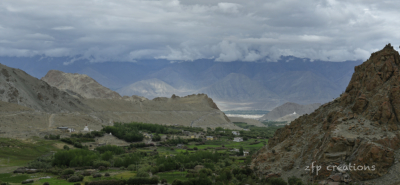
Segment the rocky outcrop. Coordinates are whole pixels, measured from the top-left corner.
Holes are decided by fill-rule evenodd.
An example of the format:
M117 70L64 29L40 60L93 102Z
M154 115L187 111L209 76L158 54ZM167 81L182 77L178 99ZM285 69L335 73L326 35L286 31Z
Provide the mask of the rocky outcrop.
M303 115L275 133L274 137L269 140L269 144L257 152L251 166L262 176L272 173L281 173L284 178L294 175L301 177L305 180L320 180L328 181L330 176L338 173L347 174L352 181L365 181L378 182L383 185L400 181L397 170L400 169L398 162L399 158L400 138L399 126L400 114L400 75L399 71L400 63L400 54L389 44L382 50L372 54L370 58L362 64L355 67L355 71L349 84L344 93L333 101L323 105L312 113ZM320 167L320 171L310 169L312 164ZM332 166L342 166L338 169L333 169Z
M81 74L64 73L64 72L56 70L50 70L41 80L47 82L48 84L66 92L74 96L86 98L102 98L109 99L122 98L118 93L111 90L101 85L89 76Z
M298 115L295 118L304 114L308 114L312 112L320 106L322 104L317 103L306 105L301 105L296 103L288 102L284 104L275 108L271 111L266 114L262 117L259 119L262 121L267 120L272 121L276 121L281 118L285 116L293 114L294 112ZM284 119L288 121L290 120Z
M67 93L59 90L56 88L51 86L45 82L33 77L29 75L23 71L18 69L8 67L0 64L0 100L2 101L16 104L31 108L39 111L54 112L59 112L82 111L88 108L79 100L71 96Z

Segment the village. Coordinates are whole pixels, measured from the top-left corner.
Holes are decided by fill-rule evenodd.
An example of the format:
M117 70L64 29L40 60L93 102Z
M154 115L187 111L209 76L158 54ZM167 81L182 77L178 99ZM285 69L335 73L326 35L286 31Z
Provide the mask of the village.
M213 128L208 130L195 132L182 129L181 132L170 134L160 134L160 140L153 140L156 134L154 133L143 131L139 131L143 136L143 141L131 143L127 142L116 137L111 133L106 133L101 137L96 137L94 142L82 142L82 145L88 147L88 149L93 150L97 147L108 145L113 145L121 147L128 147L133 144L144 143L147 149L160 149L164 148L171 153L181 152L185 150L191 151L200 149L201 150L208 150L212 149L220 151L229 151L233 157L238 155L241 146L247 150L242 151L240 155L244 157L249 155L250 150L256 147L251 146L253 145L259 146L261 142L266 143L265 138L260 137L244 142L244 140L240 133L249 131L249 129L244 129L240 131L236 130L222 130ZM94 131L86 125L83 130L75 130L74 128L64 127L58 127L61 137L71 137L71 135L79 133L82 134L89 133ZM168 141L178 140L182 140L182 142L175 144L168 143ZM146 149L138 149L138 151L146 151ZM180 126L173 125L172 128ZM193 142L184 142L187 140ZM71 145L70 148L75 146Z

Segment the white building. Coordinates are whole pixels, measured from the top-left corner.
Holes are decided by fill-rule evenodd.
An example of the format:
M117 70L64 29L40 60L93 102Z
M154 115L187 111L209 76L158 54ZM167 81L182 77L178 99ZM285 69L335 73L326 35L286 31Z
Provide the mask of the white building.
M88 132L89 132L88 126L84 126L86 127L82 130Z
M249 152L247 151L243 151L243 156L248 156L249 154Z
M236 142L242 142L243 140L243 138L241 137L235 137L233 141Z
M232 131L232 134L239 136L240 134L240 132L238 131Z

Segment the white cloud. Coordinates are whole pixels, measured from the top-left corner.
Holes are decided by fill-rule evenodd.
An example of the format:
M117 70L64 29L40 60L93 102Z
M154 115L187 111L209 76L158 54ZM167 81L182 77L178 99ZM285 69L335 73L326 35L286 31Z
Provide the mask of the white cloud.
M399 3L394 0L381 1L365 0L346 1L342 0L288 0L272 1L256 0L252 1L230 0L221 1L209 0L187 0L183 1L173 0L116 0L107 1L89 0L85 1L75 0L60 0L55 3L51 0L32 1L28 0L15 0L11 1L0 1L0 19L4 20L0 26L0 56L31 56L36 55L82 57L94 62L111 61L133 61L143 58L160 58L177 61L216 57L216 61L226 62L239 60L246 61L257 61L268 56L268 60L276 60L282 55L290 55L306 58L336 61L366 59L370 54L390 42L394 45L399 45L400 33L397 28L400 23Z

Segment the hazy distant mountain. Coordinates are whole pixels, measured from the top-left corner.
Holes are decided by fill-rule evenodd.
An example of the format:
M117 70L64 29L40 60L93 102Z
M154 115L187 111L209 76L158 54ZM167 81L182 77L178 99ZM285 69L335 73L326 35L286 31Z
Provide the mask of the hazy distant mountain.
M204 89L203 92L207 94L214 99L221 100L229 101L230 100L234 100L238 102L242 102L260 100L266 99L269 100L279 98L276 94L268 90L263 86L257 82L252 80L248 77L242 74L235 73L231 73L222 79L216 82L210 86Z
M311 60L289 56L283 57L277 62L216 62L204 59L191 62L180 62L174 63L164 60L144 60L133 63L127 62L115 62L93 63L86 61L76 61L68 65L63 65L72 59L64 57L54 58L32 57L33 58L0 57L0 61L11 66L26 69L29 74L33 74L40 79L51 69L56 69L64 72L86 74L94 79L102 85L126 95L139 95L151 98L158 96L164 96L169 97L173 94L182 95L197 93L208 93L224 109L261 109L270 110L286 102L291 102L303 104L320 103L325 103L339 96L346 87L354 70L354 66L359 65L361 61L336 62L310 61ZM158 82L145 81L158 78Z
M279 118L285 117L284 116L292 118L295 118L304 114L307 114L312 112L320 106L321 104L318 103L306 105L302 105L290 102L288 102L284 104L275 108L271 111L266 114L262 117L259 119L262 121L266 120L273 121L280 119L280 121L287 121L286 119L284 120ZM292 116L287 116L289 115L294 115Z
M132 84L122 88L116 91L122 95L129 95L127 96L135 95L144 96L148 98L161 97L169 97L173 94L179 94L179 91L170 85L158 79L154 78L153 79L143 80Z

